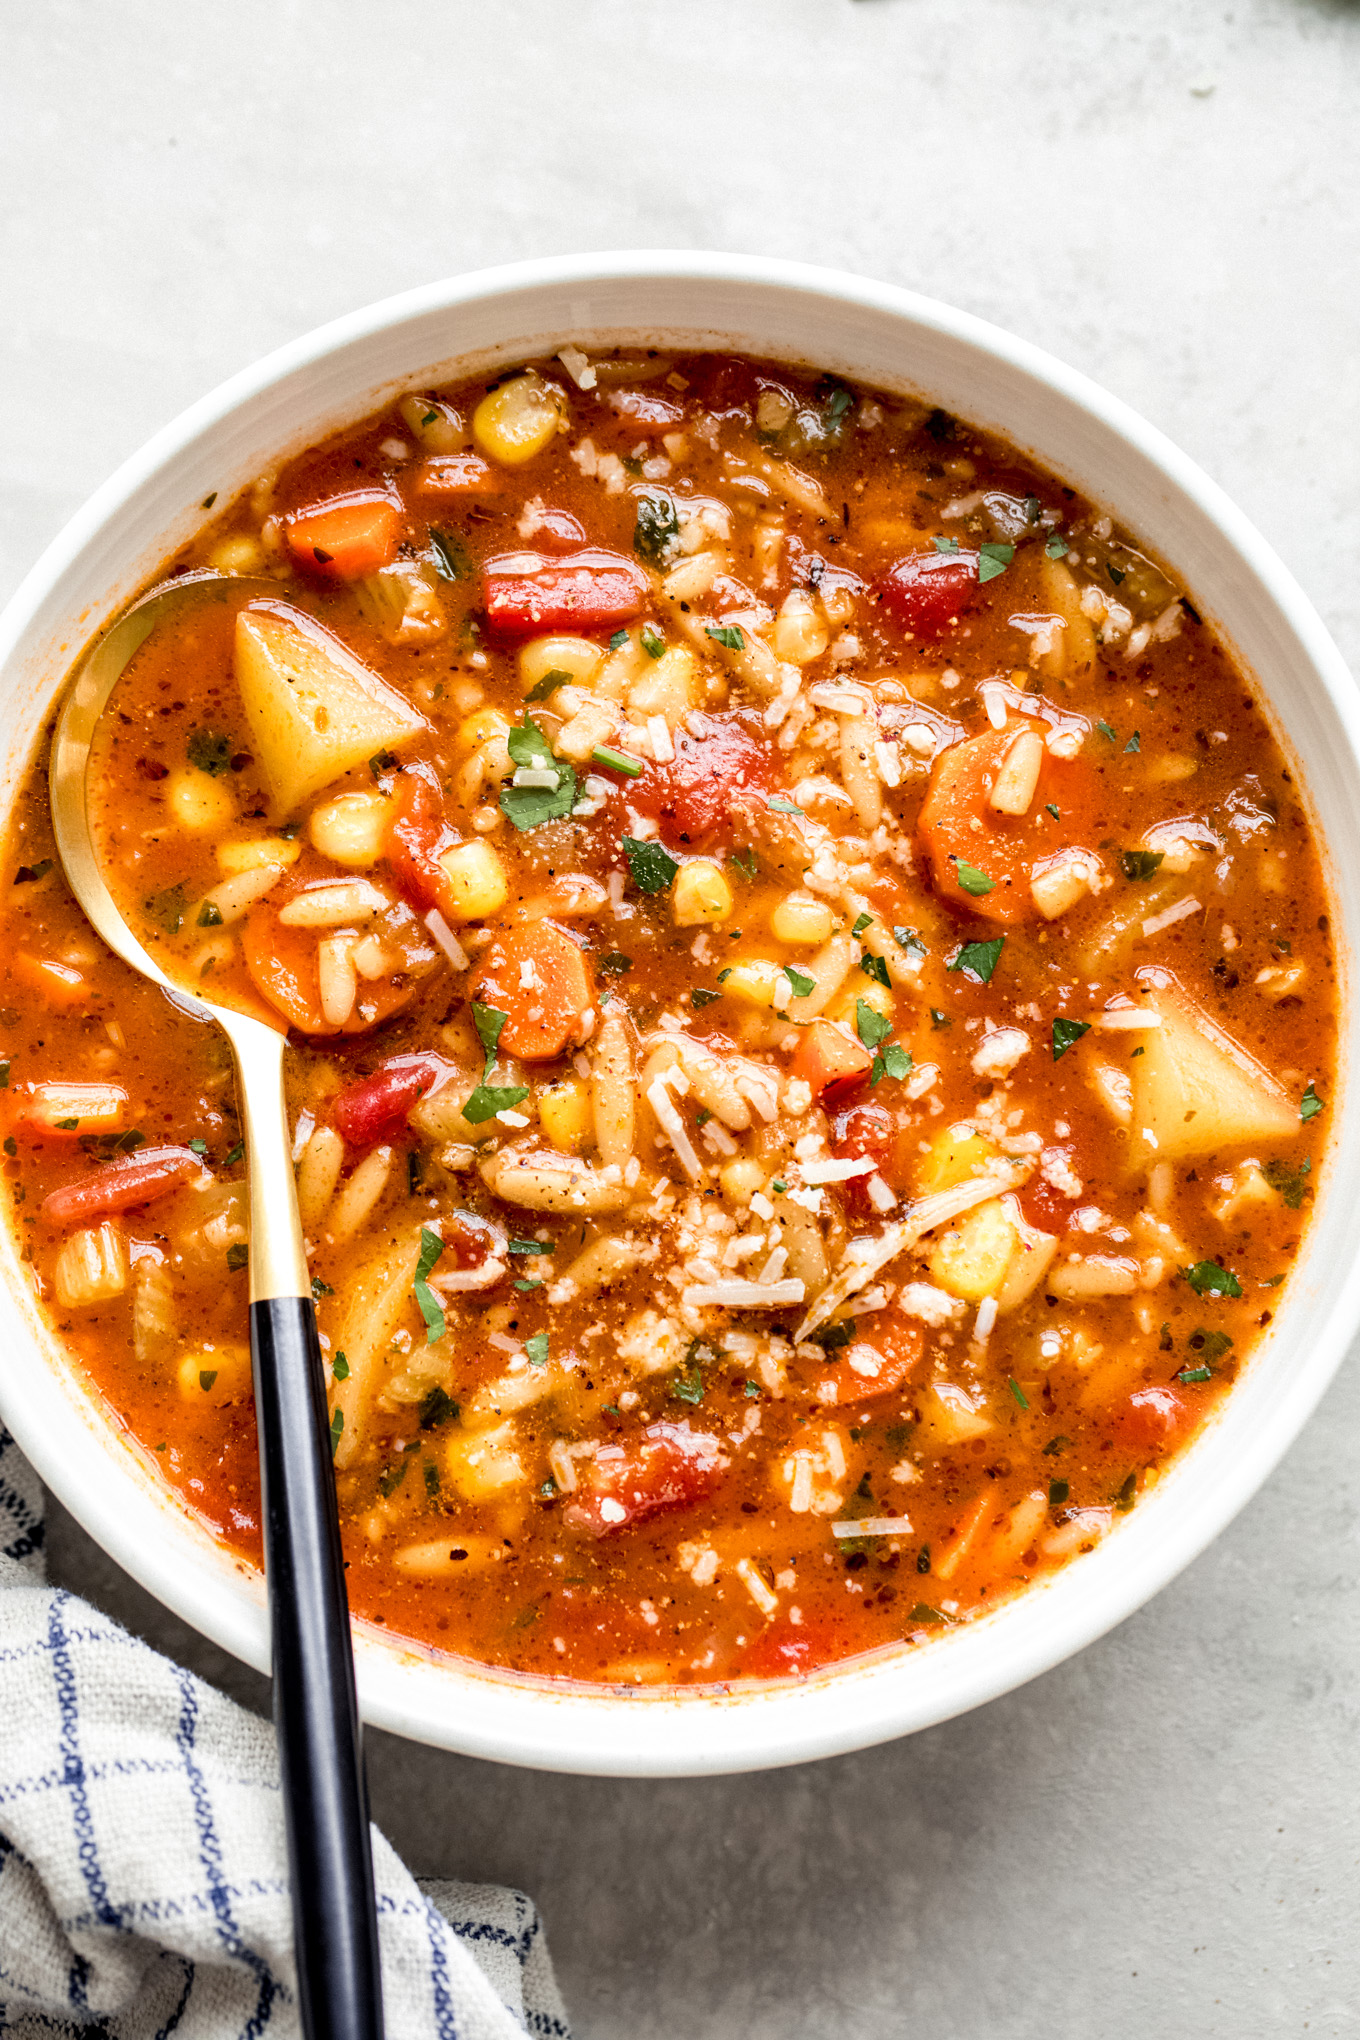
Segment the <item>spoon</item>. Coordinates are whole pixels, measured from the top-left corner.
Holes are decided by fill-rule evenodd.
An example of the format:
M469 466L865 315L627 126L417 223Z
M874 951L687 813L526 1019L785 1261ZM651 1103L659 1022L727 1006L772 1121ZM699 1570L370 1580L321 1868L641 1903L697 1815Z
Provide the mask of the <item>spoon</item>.
M110 949L195 1016L215 1020L231 1042L238 1079L250 1199L249 1315L272 1647L273 1710L280 1755L302 2027L311 2040L380 2040L384 2029L367 1803L322 1361L297 1203L283 1087L284 1033L242 1012L204 1000L171 980L137 939L107 888L95 853L87 804L87 766L96 724L129 661L155 628L187 605L227 594L278 593L277 582L197 573L163 584L137 601L101 639L75 675L57 721L51 754L50 798L56 844L71 891Z

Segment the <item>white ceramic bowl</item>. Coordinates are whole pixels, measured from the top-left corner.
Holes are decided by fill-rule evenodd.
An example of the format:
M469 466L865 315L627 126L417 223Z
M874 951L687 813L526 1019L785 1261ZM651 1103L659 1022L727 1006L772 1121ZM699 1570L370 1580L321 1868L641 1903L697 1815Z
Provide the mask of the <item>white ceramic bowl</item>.
M1297 762L1325 841L1343 972L1360 926L1359 718L1351 680L1314 610L1282 563L1212 481L1128 408L1038 350L969 316L885 285L789 263L698 254L639 253L555 259L492 270L407 294L329 325L228 382L160 433L92 498L45 553L0 621L3 800L8 805L63 676L86 640L196 527L205 495L228 497L262 469L375 407L389 391L553 351L562 343L637 342L741 349L805 362L933 400L1029 449L1162 557L1251 669ZM989 1616L935 1642L788 1686L716 1697L564 1691L440 1663L366 1627L356 1635L359 1693L366 1720L413 1738L503 1762L594 1774L702 1774L779 1765L866 1746L943 1720L1017 1686L1109 1630L1195 1557L1263 1482L1318 1401L1360 1323L1360 1268L1352 1251L1350 1216L1360 1198L1360 1141L1344 1139L1351 1105L1341 1088L1330 1102L1331 1153L1305 1251L1276 1320L1218 1419L1100 1548ZM269 1658L263 1587L177 1504L109 1424L42 1321L9 1238L0 1239L0 1411L41 1475L90 1532L145 1587L214 1640L263 1670ZM1355 1062L1357 1020L1345 988L1340 1070Z

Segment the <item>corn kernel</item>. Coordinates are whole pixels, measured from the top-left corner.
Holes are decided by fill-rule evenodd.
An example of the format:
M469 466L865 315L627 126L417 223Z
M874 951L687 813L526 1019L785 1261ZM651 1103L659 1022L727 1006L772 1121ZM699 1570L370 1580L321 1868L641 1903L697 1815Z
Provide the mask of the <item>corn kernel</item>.
M731 966L720 975L724 992L747 1005L760 1008L773 1008L777 990L784 978L781 966L767 959L749 959Z
M917 1185L918 1195L924 1195L950 1188L978 1174L996 1158L997 1149L965 1122L948 1127L935 1138L921 1168Z
M375 792L355 792L341 795L324 802L313 811L308 826L312 843L321 854L334 862L355 869L369 867L380 859L393 805L382 795Z
M778 941L793 946L817 946L828 940L834 930L835 918L829 904L803 892L791 892L779 900L770 917L771 932Z
M530 370L490 391L477 406L472 419L473 439L482 453L503 466L516 467L526 464L549 444L563 422L566 406L562 391Z
M505 869L496 850L482 839L459 844L443 852L439 861L449 885L448 912L451 918L460 921L482 919L499 910L507 902L509 891Z
M826 651L829 640L829 631L825 620L810 596L803 590L795 589L785 598L775 622L773 640L775 654L781 659L801 666L812 662Z
M682 865L672 888L672 917L677 928L724 922L731 916L734 906L732 890L720 866L708 859L696 858Z
M195 767L184 767L173 775L167 788L168 804L175 823L186 831L203 832L227 826L235 817L235 805L230 788L225 782Z
M994 1294L1003 1282L1016 1245L1016 1230L999 1199L992 1199L968 1213L938 1237L928 1263L933 1281L952 1295L974 1303Z
M634 681L628 692L629 711L640 719L659 714L665 717L669 727L674 728L698 701L697 662L693 653L683 648L675 647L667 651Z
M527 694L551 673L566 674L570 683L588 688L604 663L605 655L599 646L582 637L562 635L550 635L531 640L522 647L519 656L520 678Z
M861 972L853 971L846 989L826 1008L826 1017L854 1029L856 1022L859 1002L863 1001L875 1014L891 1022L895 1015L895 1003L892 993L876 981L865 978Z
M555 1149L567 1153L580 1152L592 1122L589 1091L581 1079L573 1076L553 1081L537 1094L536 1103L540 1122L545 1136Z
M296 840L279 836L218 844L216 852L219 867L227 876L267 868L281 869L296 862L301 853L301 844Z
M238 534L221 541L209 554L208 564L219 572L241 575L261 574L265 572L268 562L264 548L257 539L246 534Z
M513 1423L507 1422L483 1432L454 1432L444 1449L445 1470L448 1480L458 1494L468 1501L482 1500L524 1480L524 1467L514 1447L515 1433Z
M251 1393L252 1380L249 1348L237 1342L206 1342L187 1351L180 1360L176 1372L179 1391L186 1400L207 1401L217 1406L245 1400Z
M125 1291L128 1277L128 1259L122 1232L108 1220L100 1225L74 1233L65 1243L54 1267L54 1285L58 1301L64 1309L85 1307L117 1297Z
M487 706L478 709L461 722L456 733L456 739L460 747L475 748L496 737L504 738L508 731L509 725L504 715L493 707Z

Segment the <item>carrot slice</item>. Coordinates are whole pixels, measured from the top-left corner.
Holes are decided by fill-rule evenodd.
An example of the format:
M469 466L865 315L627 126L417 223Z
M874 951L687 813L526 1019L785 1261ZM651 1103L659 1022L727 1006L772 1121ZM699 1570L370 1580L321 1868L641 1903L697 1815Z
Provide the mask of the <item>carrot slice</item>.
M930 862L934 888L948 903L1003 926L1040 918L1030 892L1030 874L1035 861L1081 840L1081 824L1088 819L1093 788L1091 770L1079 761L1058 760L1045 750L1031 807L1023 816L1002 815L992 808L989 800L1005 757L1025 728L1046 735L1044 723L1014 716L1002 730L990 730L947 748L935 761L917 826Z
M297 564L330 580L351 582L376 572L393 558L401 537L402 509L383 493L362 492L332 499L295 512L285 521L285 539Z
M527 1060L542 1060L561 1056L571 1041L579 1039L582 1020L595 1001L593 975L587 958L568 936L548 922L543 920L502 933L486 953L470 997L507 1014L498 1044L509 1054Z
M296 1030L311 1036L360 1033L380 1024L414 997L416 985L412 980L387 977L365 983L351 1016L338 1028L326 1020L321 1008L318 939L315 929L288 927L279 922L277 908L286 902L282 897L252 911L242 930L243 955L252 981L268 1005Z

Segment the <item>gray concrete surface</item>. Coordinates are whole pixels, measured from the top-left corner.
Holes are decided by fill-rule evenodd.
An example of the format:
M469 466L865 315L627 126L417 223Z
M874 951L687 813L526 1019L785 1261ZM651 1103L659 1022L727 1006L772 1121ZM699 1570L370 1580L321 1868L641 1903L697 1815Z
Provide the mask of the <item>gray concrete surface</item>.
M336 312L457 269L535 253L640 244L795 254L905 282L985 314L1066 356L1148 413L1222 480L1297 570L1352 660L1360 662L1359 9L1340 0L1085 0L583 0L416 7L411 0L236 0L230 8L45 0L1 17L0 586L7 591L82 497L154 428L228 372ZM516 1773L374 1737L371 1757L377 1816L417 1870L513 1880L537 1895L582 2040L875 2040L886 2034L946 2040L1230 2040L1352 2032L1360 2023L1356 1768L1360 1374L1352 1366L1266 1492L1189 1573L1113 1636L1023 1692L909 1742L820 1766L718 1783L608 1783ZM264 1686L171 1621L54 1510L53 1570L257 1706Z

